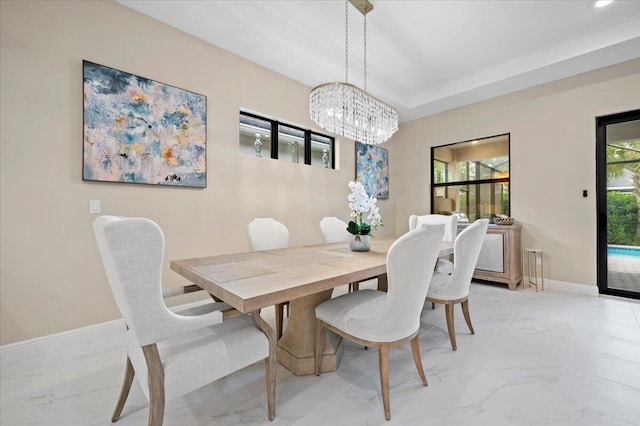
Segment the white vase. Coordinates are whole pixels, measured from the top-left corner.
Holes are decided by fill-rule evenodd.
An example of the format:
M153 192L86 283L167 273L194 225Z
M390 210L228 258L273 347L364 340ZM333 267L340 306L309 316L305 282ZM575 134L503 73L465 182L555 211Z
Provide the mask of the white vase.
M371 244L371 235L355 235L351 234L349 240L349 245L351 250L358 252L365 252L370 250Z
M260 139L261 135L258 133L255 134L254 149L256 157L261 157L262 142Z

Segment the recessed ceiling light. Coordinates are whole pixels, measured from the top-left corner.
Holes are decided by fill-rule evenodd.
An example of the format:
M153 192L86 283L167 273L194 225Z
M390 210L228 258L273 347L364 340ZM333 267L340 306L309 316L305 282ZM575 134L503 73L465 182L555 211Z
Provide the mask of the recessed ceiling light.
M613 0L599 0L595 2L595 7L600 8L605 6L613 2Z

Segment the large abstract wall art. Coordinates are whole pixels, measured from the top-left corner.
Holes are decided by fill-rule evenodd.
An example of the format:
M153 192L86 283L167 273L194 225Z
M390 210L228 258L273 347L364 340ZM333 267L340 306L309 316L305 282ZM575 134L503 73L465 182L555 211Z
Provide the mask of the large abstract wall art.
M363 184L368 195L381 199L389 199L389 173L388 152L386 149L371 145L356 142L356 179Z
M88 61L83 61L84 111L83 180L206 188L206 97L201 95Z

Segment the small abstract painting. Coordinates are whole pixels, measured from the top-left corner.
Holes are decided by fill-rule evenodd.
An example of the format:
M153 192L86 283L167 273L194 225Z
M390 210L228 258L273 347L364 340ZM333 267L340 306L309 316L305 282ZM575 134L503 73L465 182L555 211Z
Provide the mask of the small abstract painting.
M83 158L83 180L163 185L205 188L206 184L206 97L201 95L88 61L83 61L84 129Z
M389 199L389 174L388 153L387 149L376 146L356 142L356 179L363 184L368 195L381 199Z

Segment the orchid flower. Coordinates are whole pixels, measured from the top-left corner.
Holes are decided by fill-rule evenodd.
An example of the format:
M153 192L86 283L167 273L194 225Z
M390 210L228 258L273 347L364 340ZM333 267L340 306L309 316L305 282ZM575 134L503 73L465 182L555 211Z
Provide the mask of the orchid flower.
M371 229L375 230L384 225L383 224L377 203L377 199L368 195L362 183L358 182L350 181L348 185L351 191L347 198L349 202L348 206L351 211L350 215L351 219L347 230L354 235L365 235L370 233ZM365 222L363 214L367 214L366 219L369 223Z

